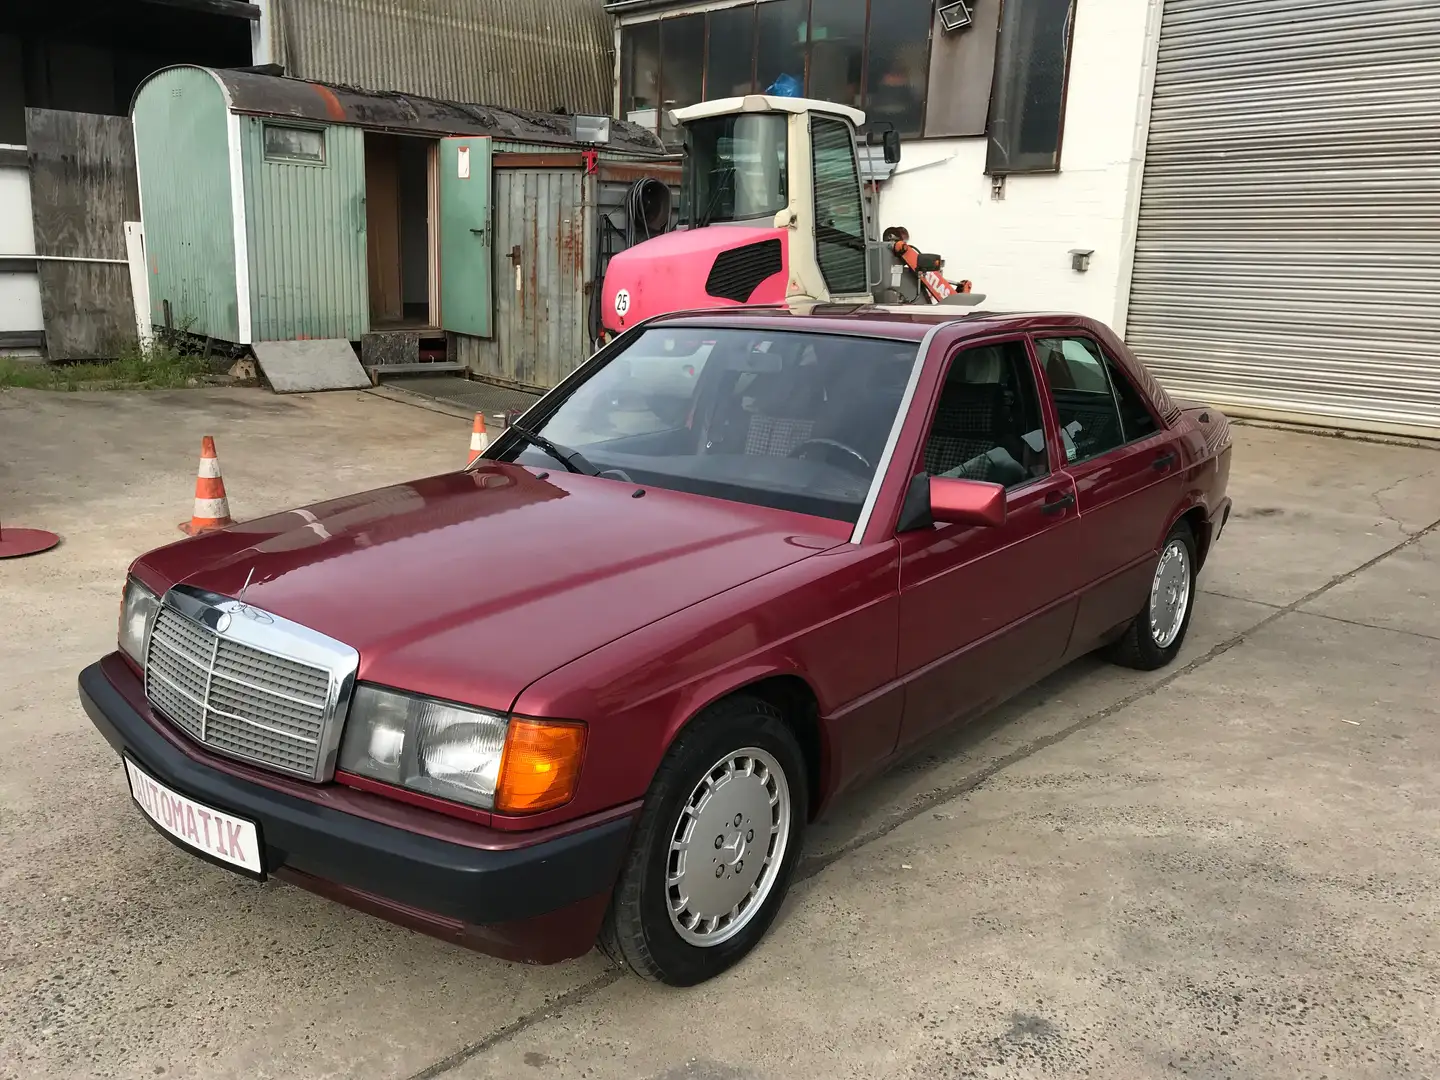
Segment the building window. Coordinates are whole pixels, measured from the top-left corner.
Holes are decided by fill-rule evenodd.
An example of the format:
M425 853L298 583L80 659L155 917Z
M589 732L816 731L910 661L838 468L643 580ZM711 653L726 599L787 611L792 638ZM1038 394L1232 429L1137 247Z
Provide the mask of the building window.
M264 123L263 128L264 159L273 162L312 164L325 164L325 135L323 130L311 128L301 128L269 123Z
M828 289L834 295L851 295L869 293L863 204L850 127L844 122L812 115L811 128L814 181L816 256Z
M928 0L887 0L882 18L879 4L873 4L870 23L865 106L868 122L881 126L890 125L904 136L918 136L922 131L929 59L929 41L934 5Z
M698 13L627 24L621 34L621 116L658 132L673 146L679 135L662 126L661 112L701 100L713 100L755 92L818 98L864 109L881 126L891 125L904 136L919 136L923 129L934 0L765 0Z
M1074 16L1074 0L1006 0L1001 17L999 48L988 128L987 172L993 174L1058 171L1062 138L1066 85Z
M709 100L748 95L754 88L754 42L756 11L753 5L744 6L713 11L708 16L708 38L706 60L704 98Z
M803 96L806 84L806 43L809 0L771 0L757 6L757 32L755 53L757 58L757 86L760 92L788 96Z
M649 22L626 27L622 35L621 78L621 117L653 131L658 131L660 100L660 22Z
M661 41L661 133L666 142L674 143L678 137L666 118L671 110L694 104L703 99L706 21L702 13L666 19L660 23Z
M864 99L864 65L868 0L813 0L810 19L810 51L808 96L860 108Z

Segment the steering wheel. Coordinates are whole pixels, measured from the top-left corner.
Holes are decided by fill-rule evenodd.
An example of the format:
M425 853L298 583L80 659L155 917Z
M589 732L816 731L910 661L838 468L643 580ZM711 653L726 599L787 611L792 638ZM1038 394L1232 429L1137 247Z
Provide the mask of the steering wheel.
M806 440L792 449L787 456L791 458L803 458L808 447L824 447L836 449L847 455L847 458L860 465L866 475L874 472L874 467L868 459L856 449L838 440L826 438L819 438Z

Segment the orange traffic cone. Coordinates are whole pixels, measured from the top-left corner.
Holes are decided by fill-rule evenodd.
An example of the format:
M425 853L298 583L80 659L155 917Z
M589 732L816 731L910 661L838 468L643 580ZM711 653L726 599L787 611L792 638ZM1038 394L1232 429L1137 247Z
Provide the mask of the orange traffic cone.
M224 528L233 524L213 438L207 434L202 441L202 450L197 475L195 502L191 521L178 526L181 531L192 536Z
M468 465L473 464L484 452L490 444L489 436L486 432L483 413L477 413L474 419L470 447Z

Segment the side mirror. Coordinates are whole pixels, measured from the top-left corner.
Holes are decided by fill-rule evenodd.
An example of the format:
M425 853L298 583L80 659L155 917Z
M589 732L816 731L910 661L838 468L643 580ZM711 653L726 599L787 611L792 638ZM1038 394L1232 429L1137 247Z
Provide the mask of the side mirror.
M991 527L1003 526L1007 518L1006 490L1002 485L966 480L933 477L929 479L930 511L934 522Z
M884 161L888 164L898 164L901 159L901 140L898 131L891 129L884 132L882 144Z

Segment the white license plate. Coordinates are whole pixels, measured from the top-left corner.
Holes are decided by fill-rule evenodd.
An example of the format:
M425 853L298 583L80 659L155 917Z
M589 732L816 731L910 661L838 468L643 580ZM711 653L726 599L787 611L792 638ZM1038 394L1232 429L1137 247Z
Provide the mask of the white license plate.
M124 761L132 796L143 812L163 830L187 846L221 861L259 875L262 871L257 825L180 795L152 778L126 757Z

